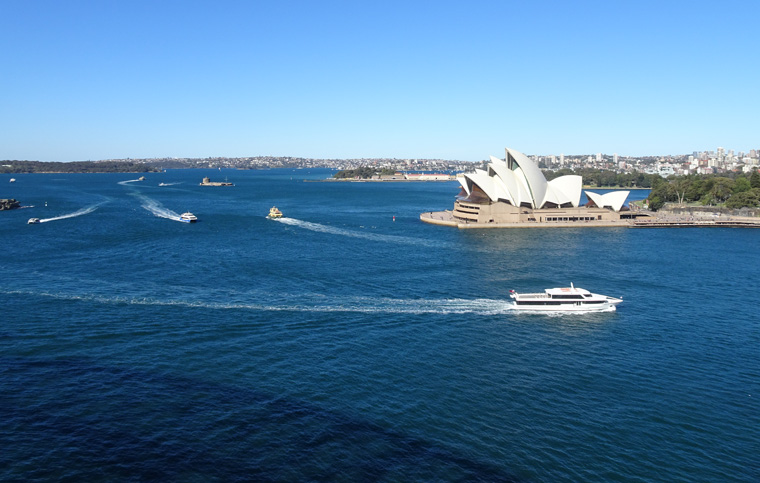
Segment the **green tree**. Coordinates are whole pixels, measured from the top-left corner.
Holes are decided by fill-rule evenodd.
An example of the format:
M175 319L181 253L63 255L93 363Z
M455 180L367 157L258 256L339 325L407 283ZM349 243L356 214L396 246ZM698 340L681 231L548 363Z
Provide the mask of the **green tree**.
M750 180L743 176L740 176L735 179L734 189L733 187L733 193L735 194L751 190L751 185Z
M695 202L701 199L706 191L705 186L705 180L694 175L692 181L686 190L685 197L686 202Z
M750 182L751 188L760 188L760 173L758 170L754 170L751 175L750 178Z
M716 178L710 193L715 200L719 203L725 202L731 195L733 191L733 188L735 183L733 179L722 177Z
M657 211L664 205L665 201L658 195L651 195L651 193L648 199L648 203L649 209L653 211Z
M760 188L755 188L734 194L726 201L725 205L727 208L736 209L746 207L755 207L760 206Z

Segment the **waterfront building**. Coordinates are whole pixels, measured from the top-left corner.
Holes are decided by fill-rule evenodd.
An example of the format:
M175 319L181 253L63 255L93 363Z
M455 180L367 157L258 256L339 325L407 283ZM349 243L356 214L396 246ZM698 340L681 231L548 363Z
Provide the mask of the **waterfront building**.
M455 225L471 223L496 225L568 222L619 222L621 217L619 212L629 192L621 192L613 196L601 195L593 206L580 206L583 177L576 175L561 176L548 182L538 166L522 153L506 147L504 160L492 156L486 170L478 169L473 173L465 173L457 177L461 187L452 212L447 212L438 218L442 223ZM433 212L423 217L423 221L437 222ZM450 217L450 222L444 221Z

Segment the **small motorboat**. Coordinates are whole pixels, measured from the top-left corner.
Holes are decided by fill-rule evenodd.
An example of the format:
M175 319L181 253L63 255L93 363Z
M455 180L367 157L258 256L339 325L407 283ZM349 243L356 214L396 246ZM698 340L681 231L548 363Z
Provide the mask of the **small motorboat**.
M267 218L274 219L280 218L284 215L282 213L277 207L273 206L270 210Z
M28 220L28 224L37 224L41 223L40 219L38 218L31 218Z
M190 212L186 212L180 215L180 221L188 223L193 223L197 222L197 217L193 214Z

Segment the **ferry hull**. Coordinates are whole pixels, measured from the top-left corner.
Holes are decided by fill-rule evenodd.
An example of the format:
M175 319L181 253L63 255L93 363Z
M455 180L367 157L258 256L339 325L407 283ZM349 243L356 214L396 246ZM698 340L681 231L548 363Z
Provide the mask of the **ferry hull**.
M513 310L529 312L591 312L612 311L616 311L616 304L609 303L597 304L583 304L579 305L575 304L538 305L524 305L513 302L512 304Z

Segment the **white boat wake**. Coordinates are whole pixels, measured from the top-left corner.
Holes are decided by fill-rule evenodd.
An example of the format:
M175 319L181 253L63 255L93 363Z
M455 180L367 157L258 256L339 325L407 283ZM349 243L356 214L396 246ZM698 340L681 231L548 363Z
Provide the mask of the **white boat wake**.
M157 201L141 194L133 194L141 200L141 206L158 217L164 218L176 221L182 221L179 214L165 207Z
M55 217L43 219L40 219L39 222L42 223L53 221L81 216L95 211L98 207L106 202L104 201L84 208L71 213Z
M272 219L275 221L289 225L313 231L351 237L360 238L377 241L416 245L441 247L441 242L401 236L351 230L315 223L287 217Z
M175 185L182 184L182 182L174 182L172 183L159 183L158 187L159 186L162 187L171 186Z
M232 302L221 302L205 300L197 298L178 299L170 297L140 296L125 297L92 293L42 292L34 290L15 289L10 291L0 291L6 294L22 294L70 300L87 300L105 304L120 304L189 307L217 310L237 310L275 312L340 313L387 314L451 314L502 315L512 311L511 304L503 300L483 299L430 299L348 298L329 298L319 301L312 300L299 302L286 300L274 301L264 304L240 300Z
M138 179L133 179L135 180L127 180L118 182L119 185L128 185L126 184L142 181Z

